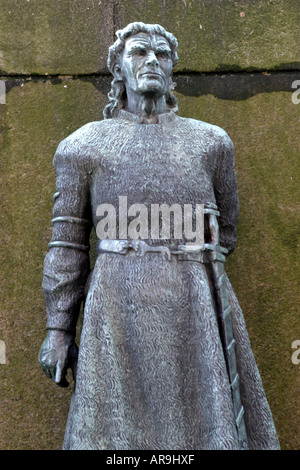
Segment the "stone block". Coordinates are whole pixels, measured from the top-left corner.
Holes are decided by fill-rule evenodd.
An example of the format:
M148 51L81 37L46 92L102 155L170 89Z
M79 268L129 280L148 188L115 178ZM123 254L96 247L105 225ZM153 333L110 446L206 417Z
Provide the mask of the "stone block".
M145 0L123 0L116 3L116 27L121 28L134 21L142 21L146 23L158 23L176 35L179 42L179 63L175 70L179 72L201 72L224 71L257 70L300 69L299 53L300 19L300 12L298 0L261 0L257 1L247 0L240 1L226 0Z
M300 12L297 0L267 0L235 2L231 0L142 0L87 0L83 2L69 0L61 2L30 0L2 0L0 22L0 74L74 75L107 73L106 63L109 44L113 43L115 30L132 21L159 23L174 33L179 41L179 53L180 61L175 71L181 72L192 71L196 72L258 70L299 69L299 36Z
M63 1L43 0L1 0L0 17L0 75L10 74L15 75L28 74L51 75L62 74L69 75L103 73L106 69L106 64L108 48L113 39L113 2L109 0L87 0L83 1L71 0Z

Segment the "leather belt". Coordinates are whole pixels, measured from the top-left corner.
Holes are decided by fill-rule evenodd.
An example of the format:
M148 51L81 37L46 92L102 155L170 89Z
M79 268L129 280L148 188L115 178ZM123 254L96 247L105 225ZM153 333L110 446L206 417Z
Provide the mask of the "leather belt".
M131 250L136 256L143 257L147 253L161 253L163 260L171 260L171 256L177 256L179 260L195 261L202 263L208 263L214 261L218 261L225 262L228 251L227 249L219 245L209 244L204 244L203 246L189 245L179 245L176 250L164 245L150 245L142 240L116 240L107 239L98 241L97 250L98 254L105 253L113 253L123 255L127 255Z

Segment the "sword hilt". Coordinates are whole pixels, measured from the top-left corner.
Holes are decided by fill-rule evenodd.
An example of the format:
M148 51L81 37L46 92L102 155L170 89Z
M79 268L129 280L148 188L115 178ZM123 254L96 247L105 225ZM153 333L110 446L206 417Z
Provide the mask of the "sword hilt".
M220 240L219 227L218 221L217 218L220 214L216 205L212 203L206 203L204 206L204 214L207 215L208 224L211 241L211 244L215 245L219 245Z

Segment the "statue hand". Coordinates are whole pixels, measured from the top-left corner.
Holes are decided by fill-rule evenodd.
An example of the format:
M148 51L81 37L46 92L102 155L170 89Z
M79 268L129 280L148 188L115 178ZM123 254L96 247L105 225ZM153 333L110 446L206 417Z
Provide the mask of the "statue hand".
M75 381L76 375L78 348L74 340L74 334L70 332L61 330L49 330L39 352L39 361L45 374L61 387L67 387L69 384L66 378L67 369L71 367L73 374L73 378Z

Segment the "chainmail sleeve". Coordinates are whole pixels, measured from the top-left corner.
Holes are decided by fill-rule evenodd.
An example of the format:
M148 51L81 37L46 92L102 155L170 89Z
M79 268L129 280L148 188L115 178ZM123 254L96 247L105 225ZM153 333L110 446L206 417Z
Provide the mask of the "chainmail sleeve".
M49 244L49 250L45 258L42 286L46 302L47 320L47 329L75 330L81 304L84 297L84 288L90 271L89 254L89 238L91 227L89 188L88 174L84 170L84 165L74 150L63 141L59 146L54 157L54 165L57 177L56 184L56 193L54 194L53 225L52 238Z
M223 130L221 137L217 142L218 148L217 146L216 163L214 177L214 188L217 206L220 212L219 222L220 234L220 241L221 245L228 249L229 254L235 249L236 243L236 228L238 217L239 207L239 203L236 179L234 156L234 147L232 142L227 133Z

